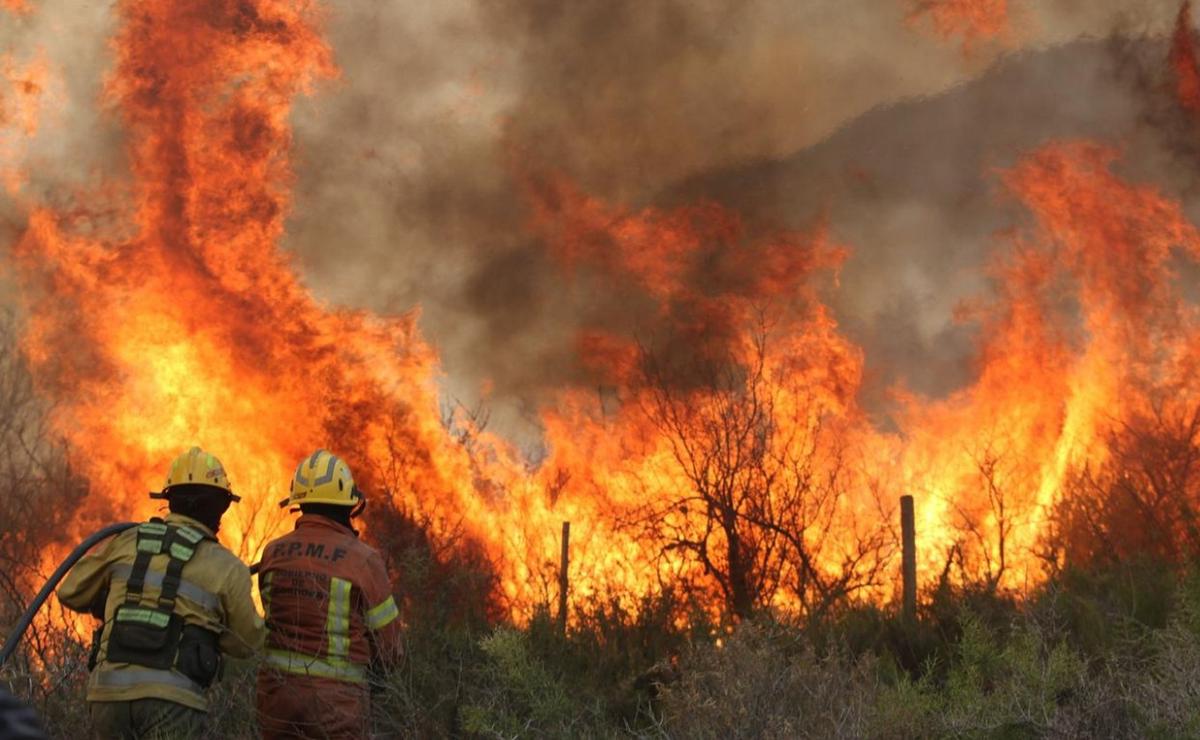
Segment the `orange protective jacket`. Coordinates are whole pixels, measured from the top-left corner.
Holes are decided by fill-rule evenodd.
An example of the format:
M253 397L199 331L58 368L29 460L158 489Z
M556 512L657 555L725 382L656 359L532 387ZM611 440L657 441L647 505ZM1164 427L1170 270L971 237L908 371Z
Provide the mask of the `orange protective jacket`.
M266 545L258 578L268 631L265 659L259 674L258 704L264 737L360 737L365 733L369 702L367 676L369 667L390 668L401 656L401 621L384 563L378 552L359 540L353 530L323 516L305 515L299 518L293 532Z

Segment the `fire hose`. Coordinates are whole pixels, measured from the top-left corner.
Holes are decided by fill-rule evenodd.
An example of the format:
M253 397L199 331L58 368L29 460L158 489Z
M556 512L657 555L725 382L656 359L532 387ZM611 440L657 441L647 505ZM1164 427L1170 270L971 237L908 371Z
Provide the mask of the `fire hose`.
M66 574L91 548L104 539L139 525L125 522L110 525L96 532L85 539L75 548L50 576L16 623L0 651L0 666L4 665L12 654L37 613ZM257 573L260 563L255 563L249 567L251 574Z

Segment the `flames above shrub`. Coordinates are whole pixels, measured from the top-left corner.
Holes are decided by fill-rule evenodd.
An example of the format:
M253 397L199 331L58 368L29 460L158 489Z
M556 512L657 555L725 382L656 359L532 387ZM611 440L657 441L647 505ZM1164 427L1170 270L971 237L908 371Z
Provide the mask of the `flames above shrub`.
M963 311L982 328L973 383L936 402L895 390L903 408L896 431L881 431L857 403L864 353L842 333L824 300L855 245L838 245L820 222L804 233L761 233L715 202L636 210L594 198L561 174L520 162L513 177L527 195L529 233L548 249L564 281L598 281L629 296L629 316L594 316L576 335L579 382L541 410L547 454L535 467L469 418L439 412L437 353L418 332L416 314L390 317L332 308L312 297L280 245L291 203L289 112L296 97L337 75L318 7L281 1L123 2L106 98L125 123L132 180L77 198L70 208L32 203L27 229L12 251L28 319L23 348L75 467L91 485L90 508L77 517L80 532L108 518L149 515L145 492L177 451L196 442L222 456L243 499L222 534L247 559L287 524L276 507L295 461L320 446L345 454L375 503L426 522L435 540L478 546L496 567L501 602L520 618L554 594L560 521L572 521L572 585L577 597L612 595L628 599L680 582L713 606L821 609L842 598L889 599L893 591L895 501L904 492L917 496L922 578L983 579L1002 589L1038 583L1066 557L1045 547L1047 534L1076 520L1061 516L1064 491L1110 462L1123 426L1171 403L1195 406L1200 323L1179 282L1178 264L1200 259L1200 233L1166 194L1116 175L1120 151L1082 140L1047 144L998 177L1029 218L1002 241L990 271L996 295ZM1189 46L1177 41L1172 60L1187 95Z

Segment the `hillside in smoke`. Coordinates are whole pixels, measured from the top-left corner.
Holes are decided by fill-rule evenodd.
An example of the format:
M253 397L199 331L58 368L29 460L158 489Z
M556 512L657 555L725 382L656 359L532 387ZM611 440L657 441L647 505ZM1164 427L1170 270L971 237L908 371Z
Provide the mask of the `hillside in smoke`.
M290 220L288 242L319 295L387 312L420 305L422 329L439 350L451 394L469 403L486 387L495 430L525 439L537 438L537 412L563 388L594 383L578 363L576 338L582 327L628 332L640 320L642 303L628 286L589 280L585 270L568 280L528 226L531 203L515 181L524 167L573 177L584 191L628 208L715 200L742 214L755 230L807 229L827 217L835 241L851 250L836 287L825 295L846 334L864 349L867 361L863 400L886 426L889 388L899 385L938 398L972 379L976 328L962 308L989 296L988 256L1008 245L1003 233L1020 224L1024 214L998 186L998 173L1049 140L1087 138L1122 148L1119 170L1190 202L1194 132L1172 98L1167 36L1140 29L1035 45L1005 55L960 83L920 97L904 92L913 86L881 80L879 70L855 73L880 102L815 142L779 155L722 154L720 129L736 142L754 133L754 117L744 111L720 123L694 116L695 133L654 125L670 108L669 101L650 106L636 70L592 70L588 83L540 76L505 91L504 122L484 125L485 133L467 137L454 117L439 128L378 108L375 87L355 72L362 54L343 53L347 82L298 124L297 214ZM820 114L789 98L805 93L772 89L770 101L760 106L777 130L785 118L799 125ZM733 99L743 83L692 82L710 96ZM629 146L592 141L608 117ZM764 67L738 69L736 80L756 79ZM612 111L586 94L608 89ZM655 170L674 151L680 163ZM467 120L493 120L488 109ZM896 41L897 55L913 53Z
M1198 211L1194 176L1195 130L1173 102L1166 62L1169 43L1164 39L1086 41L1004 57L978 78L940 94L876 108L850 122L822 142L783 158L759 161L690 178L662 196L669 203L711 199L733 208L759 229L803 228L819 217L828 218L834 238L852 251L829 298L846 333L865 349L867 368L864 402L877 413L886 410L886 389L897 384L936 398L966 383L972 377L975 328L970 319L970 303L989 297L988 257L1011 243L1009 232L1023 222L1022 210L1000 188L998 174L1037 147L1053 140L1090 139L1114 146L1122 153L1117 169L1127 176L1154 184L1183 201L1194 218Z

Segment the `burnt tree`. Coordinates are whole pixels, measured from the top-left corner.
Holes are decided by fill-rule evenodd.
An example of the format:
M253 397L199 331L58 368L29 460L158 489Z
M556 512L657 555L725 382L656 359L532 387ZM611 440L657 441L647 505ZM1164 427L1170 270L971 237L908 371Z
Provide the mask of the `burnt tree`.
M817 392L789 373L775 373L768 347L768 332L756 332L747 353L679 357L642 347L639 399L644 416L669 447L673 475L681 474L688 485L664 502L656 501L636 513L635 519L668 552L683 552L695 560L720 591L728 612L743 619L781 595L797 601L804 612L819 613L879 580L881 566L895 543L885 535L884 518L865 529L842 504L851 485L843 431L837 413L820 402Z
M1044 556L1056 567L1110 565L1135 557L1146 557L1166 564L1181 565L1200 557L1200 407L1170 398L1152 403L1148 409L1113 424L1107 434L1108 457L1103 463L1083 465L1068 477L1052 518L1053 530Z

